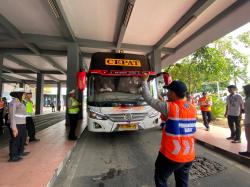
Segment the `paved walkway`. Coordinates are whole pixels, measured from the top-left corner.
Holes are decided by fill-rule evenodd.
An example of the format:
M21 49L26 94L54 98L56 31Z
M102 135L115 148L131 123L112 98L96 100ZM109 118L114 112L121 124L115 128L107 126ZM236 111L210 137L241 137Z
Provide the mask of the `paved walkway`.
M37 143L31 143L26 147L26 151L32 152L22 160L20 162L14 163L7 162L8 160L8 154L9 152L8 147L0 149L0 166L1 170L0 179L0 187L38 187L47 186L48 182L52 179L56 172L62 168L64 162L68 157L75 146L76 142L70 141L67 140L66 132L65 121L62 121L48 128L37 133L37 137L41 139L41 141ZM78 129L79 135L85 127L86 122L82 122L81 128Z
M21 161L17 163L11 163L7 162L9 152L7 147L0 150L0 166L1 170L0 181L0 187L11 187L15 186L20 187L38 187L47 186L50 182L54 180L54 176L57 176L75 146L76 142L68 141L66 137L65 124L64 120L48 128L37 133L38 137L42 140L40 142L31 144L28 145L26 151L30 151L31 153ZM200 142L205 142L206 144L214 146L228 153L236 155L240 158L238 154L239 151L244 151L246 148L246 143L244 131L242 134L242 144L232 144L231 141L226 140L229 134L229 129L219 127L215 126L211 126L211 129L208 133L202 125L203 124L198 124L196 139ZM86 121L82 121L81 129L78 129L79 135L81 131L82 132L86 125Z
M212 125L210 125L210 131L206 131L206 128L200 123L198 123L197 126L197 132L195 135L195 137L196 139L206 143L217 147L229 152L233 153L238 154L239 151L246 151L247 144L244 130L242 130L241 139L242 143L231 143L232 140L227 140L226 138L230 136L230 132L229 128L224 128Z

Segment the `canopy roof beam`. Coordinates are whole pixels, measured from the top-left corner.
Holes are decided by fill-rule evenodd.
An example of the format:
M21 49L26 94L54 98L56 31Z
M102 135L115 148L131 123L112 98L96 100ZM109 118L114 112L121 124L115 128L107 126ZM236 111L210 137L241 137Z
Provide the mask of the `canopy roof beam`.
M118 34L116 38L116 51L118 52L121 48L122 42L125 35L125 32L127 28L127 26L129 22L130 17L133 10L134 5L135 1L136 0L126 0L124 7L123 14L122 12L122 17L119 29Z
M19 69L12 69L5 67L4 66L4 70L3 68L4 73L14 73L18 74L16 73L23 74L37 74L31 70L27 69L17 70ZM62 74L61 72L57 71L50 71L46 70L48 71L44 70L46 71L41 71L39 72L46 75L47 74L60 74L58 75Z
M54 67L65 74L66 73L65 70L64 70L49 57L45 56L43 56L40 52L39 48L33 44L26 42L21 38L22 33L11 23L1 14L0 15L0 23L11 35L12 36L19 42L20 42L29 49L35 54L40 56L44 59Z
M60 80L51 75L47 74L49 75L46 75L47 77L57 82L60 82Z
M9 54L14 55L25 55L40 56L40 55L37 55L32 52L28 49L24 48L20 49L22 48L1 48L0 51L2 54L7 55ZM66 56L67 54L66 50L52 50L40 49L40 54L42 55L57 56Z
M65 13L62 5L60 1L61 0L48 0L48 2L52 12L56 18L59 24L62 31L71 41L75 42L76 40L76 38L72 29Z
M22 40L28 43L34 43L38 45L42 44L65 45L66 46L71 43L73 43L64 38L55 36L51 36L35 34L22 34L21 36ZM114 42L102 41L86 39L77 38L77 42L80 47L97 48L113 50L117 49L116 43ZM120 48L126 50L133 50L139 52L143 52L147 53L152 51L154 46L146 45L130 44L126 43L122 43ZM62 49L62 51L44 50L40 49L40 53L42 56L44 52L44 55L52 55L54 51L56 55L61 55L66 54L66 49ZM9 38L5 38L6 39L5 41L13 41L13 39L11 40ZM4 38L5 36L0 34L0 38ZM167 50L170 48L163 48L163 50ZM26 52L23 50L22 48L23 52ZM9 48L7 51L10 50Z
M23 67L27 68L35 73L37 73L41 70L39 70L35 67L24 61L14 56L10 55L5 55L4 57L9 60L13 62L14 63L15 63Z
M2 78L6 80L13 81L17 83L22 83L22 80L19 79L10 75L2 74ZM4 81L3 80L3 82L4 82Z
M179 20L179 21L175 23L173 27L167 31L163 37L154 45L154 49L160 49L162 48L181 31L189 25L205 10L216 0L198 0Z

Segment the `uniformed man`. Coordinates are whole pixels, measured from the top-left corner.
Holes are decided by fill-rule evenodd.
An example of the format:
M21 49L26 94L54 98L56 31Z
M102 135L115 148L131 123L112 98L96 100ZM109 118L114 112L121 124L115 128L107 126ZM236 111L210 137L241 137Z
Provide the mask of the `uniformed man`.
M75 90L71 90L69 93L69 98L67 103L68 111L69 122L70 128L68 138L70 140L76 140L77 138L76 134L75 133L78 121L80 109L80 104L78 100L76 99Z
M156 110L160 112L167 117L166 125L164 127L162 131L162 138L160 150L155 164L155 181L156 187L167 187L167 180L172 173L174 173L176 182L176 186L180 186L184 187L188 186L189 170L195 157L194 144L194 134L196 130L196 108L185 99L185 95L187 91L187 87L183 82L179 81L172 81L167 87L168 91L167 95L168 97L168 101L161 101L153 98L150 93L147 82L149 75L145 73L142 77L142 93L143 97L148 104Z
M31 99L32 98L32 94L31 91L25 94L25 100L27 116L26 119L26 125L28 133L29 138L29 142L37 142L41 140L39 138L38 140L35 136L35 126L32 118L33 110L33 103Z
M9 156L10 156L9 162L16 162L23 158L21 157L29 154L29 152L24 152L24 146L26 139L26 108L24 102L25 93L24 89L20 88L16 89L9 94L13 98L9 105L9 118L11 135L9 145L10 152Z

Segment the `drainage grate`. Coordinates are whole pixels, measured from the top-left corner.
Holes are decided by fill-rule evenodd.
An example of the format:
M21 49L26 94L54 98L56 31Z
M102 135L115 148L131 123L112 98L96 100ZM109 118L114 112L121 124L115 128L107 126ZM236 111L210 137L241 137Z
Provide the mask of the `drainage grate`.
M196 157L195 161L193 163L192 167L190 171L190 179L193 180L194 180L209 176L214 175L226 169L226 167L214 161L208 159L204 157Z

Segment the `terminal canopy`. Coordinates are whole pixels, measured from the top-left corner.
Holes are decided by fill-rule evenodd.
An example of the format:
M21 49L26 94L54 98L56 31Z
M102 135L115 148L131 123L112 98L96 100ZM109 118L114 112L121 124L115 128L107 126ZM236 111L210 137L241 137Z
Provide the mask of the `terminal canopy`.
M80 58L81 63L88 67L91 55L96 52L113 52L122 49L126 53L144 54L151 58L154 51L159 51L162 68L173 63L181 58L186 56L205 45L250 21L250 1L244 0L180 0L173 1L167 0L54 0L2 0L0 3L0 53L3 57L3 73L2 77L7 80L16 79L20 79L28 81L35 81L37 72L45 73L45 80L49 81L65 81L67 69L67 53L68 45L74 43L78 45Z

